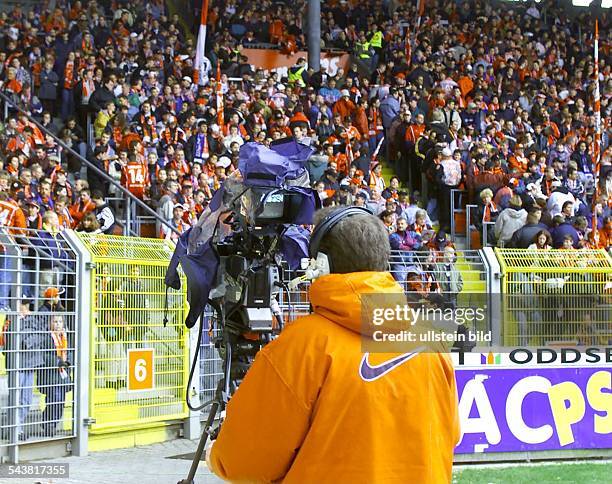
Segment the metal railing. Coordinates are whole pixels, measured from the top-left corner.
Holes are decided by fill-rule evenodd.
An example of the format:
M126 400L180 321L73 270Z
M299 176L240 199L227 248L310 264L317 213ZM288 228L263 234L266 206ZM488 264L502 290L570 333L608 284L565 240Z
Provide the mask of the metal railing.
M0 254L0 378L0 455L5 447L10 461L17 462L20 446L42 441L73 438L76 432L75 418L77 405L74 395L75 375L78 368L76 350L78 324L76 317L79 289L77 281L77 256L61 233L54 236L47 231L22 230L13 234L2 228L0 232L0 240L3 250Z
M471 243L471 235L473 226L472 219L472 214L473 210L477 209L477 205L469 204L465 206L466 220L466 234L465 232L466 240L466 250L472 250Z
M494 236L490 236L495 232L491 232L494 230L496 223L494 222L483 222L482 237L482 247L494 246Z
M502 249L497 248L495 252L502 269L503 338L505 346L518 345L544 345L557 344L581 346L609 345L612 341L612 260L604 250L552 250Z
M178 234L179 232L169 222L161 217L149 206L130 192L107 173L98 167L71 147L67 145L53 133L43 126L26 111L15 103L1 91L0 98L3 102L4 119L7 119L11 109L27 116L28 121L32 123L46 135L51 137L56 143L86 166L87 170L91 170L124 195L122 198L126 205L126 213L131 213L130 206L132 204L142 209L147 214L155 218L155 220L164 225L170 230ZM118 223L124 227L124 235L129 235L140 236L133 229L134 220L127 215L124 221L119 220Z
M416 290L417 283L422 285L426 292L436 304L457 308L476 307L487 307L486 315L484 319L467 324L461 329L471 333L490 331L492 326L489 299L491 291L486 264L481 251L456 251L457 258L448 266L442 252L430 252L426 254L420 252L392 251L389 271L406 292ZM223 366L214 342L219 330L214 321L215 316L211 307L207 307L200 349L199 362L200 389L199 394L201 403L212 401L219 380L222 376ZM305 283L290 291L281 290L278 299L284 322L288 323L311 313L310 302L308 294L310 283ZM287 282L300 275L301 271L291 271L284 264L282 274L282 282ZM203 408L202 419L207 415L208 408Z
M92 266L88 275L91 279L90 347L89 414L95 421L89 430L92 434L142 426L152 423L184 418L188 415L184 399L187 382L189 351L184 323L186 307L185 290L168 292L166 309L166 291L164 277L173 248L164 240L78 233L77 236L91 254ZM167 311L168 322L163 321Z
M451 191L450 203L451 215L451 240L456 240L457 235L457 227L456 216L460 214L465 214L466 210L462 206L462 199L467 193L465 190L453 189Z

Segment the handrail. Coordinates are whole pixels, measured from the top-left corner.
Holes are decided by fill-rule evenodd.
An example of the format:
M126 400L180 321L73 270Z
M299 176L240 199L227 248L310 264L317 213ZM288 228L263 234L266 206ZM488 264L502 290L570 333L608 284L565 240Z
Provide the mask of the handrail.
M5 104L11 106L22 114L26 115L29 121L33 123L43 132L54 139L61 147L80 160L85 163L88 169L92 169L98 174L102 176L109 183L120 190L126 197L130 199L161 223L180 236L180 232L167 221L160 217L157 213L141 200L135 196L120 184L115 181L112 177L67 145L60 139L37 121L26 111L16 104L5 95L5 93L0 91L0 98L4 100Z
M450 223L451 227L451 240L456 240L456 228L455 213L463 213L465 210L461 208L461 204L459 201L459 207L457 207L455 196L457 194L463 194L468 193L464 190L458 189L451 189L450 206L451 204L451 219Z
M5 227L0 227L0 233L16 244L19 245L23 245L30 249L34 250L39 257L44 256L47 260L51 260L66 272L70 270L68 264L56 259L42 247L35 245L31 242L32 234L37 235L44 230L36 231L29 231L24 234L12 234L7 231ZM62 242L66 242L64 237L62 235L61 238ZM61 235L61 231L60 233L57 235Z
M471 248L471 210L474 209L478 208L478 206L473 204L469 204L465 206L466 214L466 250L470 250Z
M484 247L488 247L489 245L488 240L489 226L493 226L493 227L497 224L494 222L483 222L482 239L482 246Z

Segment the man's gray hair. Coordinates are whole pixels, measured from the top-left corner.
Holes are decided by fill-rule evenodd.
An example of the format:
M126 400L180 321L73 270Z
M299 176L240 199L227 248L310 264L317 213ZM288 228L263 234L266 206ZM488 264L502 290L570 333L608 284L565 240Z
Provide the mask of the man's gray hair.
M322 239L319 249L329 257L333 273L344 273L374 271L388 271L390 248L388 231L380 219L373 215L364 214L352 215L341 220ZM314 220L315 226L326 218L330 213L339 209L338 207L327 207L315 212Z

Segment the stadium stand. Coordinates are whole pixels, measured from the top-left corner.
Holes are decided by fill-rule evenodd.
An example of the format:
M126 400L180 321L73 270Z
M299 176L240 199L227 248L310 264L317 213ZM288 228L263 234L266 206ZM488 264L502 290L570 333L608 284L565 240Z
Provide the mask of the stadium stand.
M488 245L525 249L610 249L612 242L612 173L609 144L610 107L609 14L601 10L571 11L551 1L525 6L506 2L427 2L426 11L417 11L417 1L332 1L322 4L322 50L339 55L340 63L314 72L298 52L306 47L306 26L299 14L306 2L265 2L261 4L209 1L205 72L194 68L200 2L127 1L61 2L13 5L0 16L0 78L4 120L1 133L0 199L5 227L41 229L44 212L56 211L62 227L83 232L151 236L175 240L195 222L227 175L237 169L240 145L252 141L266 144L289 135L317 149L309 164L310 178L324 205L365 204L388 225L391 246L402 255L394 264L397 279L406 285L413 259L441 261L446 247L474 249ZM296 63L281 70L264 69L253 52L282 54ZM594 17L600 18L600 62L596 69L592 58ZM597 143L595 87L600 85L601 139Z
M171 295L169 328L160 319L165 301L163 273L172 249L167 240L176 241L198 218L226 177L237 169L240 147L247 142L269 143L291 136L316 148L307 169L324 206L354 204L368 207L387 224L392 255L390 271L407 292L420 292L451 308L492 297L491 278L480 247L494 246L505 278L500 290L505 296L501 341L507 345L565 342L578 345L609 344L612 281L612 179L609 137L612 92L609 12L595 9L571 10L561 2L428 1L420 13L415 0L329 0L321 3L322 71L316 72L304 63L307 35L303 0L248 2L209 0L205 76L194 67L200 0L48 1L5 1L0 4L0 348L0 398L5 409L0 420L0 446L75 436L78 401L73 380L45 382L47 365L24 360L18 346L36 324L43 336L27 350L56 354L67 364L76 350L77 292L89 280L92 309L89 314L91 373L85 385L91 407L92 435L184 418L187 363L184 292ZM129 395L124 376L129 351L152 344L163 358L158 394ZM202 401L212 398L221 364L208 331L203 337L199 390ZM306 288L281 296L287 321L310 310ZM92 267L80 268L68 240L79 240L91 254ZM593 64L594 18L599 19L599 66ZM601 138L597 143L596 81L600 92ZM266 58L283 59L281 68L271 70Z

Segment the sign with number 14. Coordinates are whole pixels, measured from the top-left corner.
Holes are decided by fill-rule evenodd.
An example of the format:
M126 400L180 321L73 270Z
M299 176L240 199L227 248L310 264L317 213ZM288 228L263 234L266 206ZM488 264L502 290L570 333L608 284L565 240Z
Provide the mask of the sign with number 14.
M154 383L154 349L150 348L151 349L128 349L128 391L153 389Z

